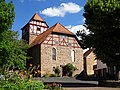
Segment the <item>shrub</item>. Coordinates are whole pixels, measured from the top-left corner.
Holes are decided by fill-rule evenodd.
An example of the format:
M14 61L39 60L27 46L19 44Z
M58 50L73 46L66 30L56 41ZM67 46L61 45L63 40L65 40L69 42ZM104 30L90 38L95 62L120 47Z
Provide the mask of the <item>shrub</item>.
M60 75L56 74L51 74L50 77L60 77Z
M21 89L26 90L42 90L44 87L43 83L39 81L33 81L30 77L29 73L27 71L23 70L22 71L20 70L12 71L14 70L9 70L9 68L6 68L4 71L4 75L0 75L0 90L23 90Z
M57 74L51 74L50 77L57 77Z
M42 76L46 78L50 77L50 74L46 74L44 75Z
M25 90L43 90L44 86L42 82L38 81L31 81L27 82L25 86Z
M72 76L73 72L78 69L71 64L69 63L63 67L63 72L65 76Z
M55 73L55 74L59 75L60 74L60 70L58 66L57 66L54 71Z

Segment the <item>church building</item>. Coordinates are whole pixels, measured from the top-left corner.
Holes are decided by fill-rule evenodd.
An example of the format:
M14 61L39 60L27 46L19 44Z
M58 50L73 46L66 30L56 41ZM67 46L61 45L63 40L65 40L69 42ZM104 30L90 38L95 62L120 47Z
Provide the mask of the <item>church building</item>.
M77 67L77 69L74 73L73 75L80 74L83 70L83 50L80 46L78 40L78 39L75 34L70 31L63 26L62 24L58 23L49 28L49 27L45 21L37 14L39 13L35 13L34 15L26 25L21 29L22 31L22 39L26 40L30 47L28 51L28 52L31 57L30 61L29 59L29 64L38 65L40 66L41 76L45 75L46 74L54 74L53 69L58 66L61 71L61 77L63 74L63 69L62 67L69 63L73 64L73 66Z

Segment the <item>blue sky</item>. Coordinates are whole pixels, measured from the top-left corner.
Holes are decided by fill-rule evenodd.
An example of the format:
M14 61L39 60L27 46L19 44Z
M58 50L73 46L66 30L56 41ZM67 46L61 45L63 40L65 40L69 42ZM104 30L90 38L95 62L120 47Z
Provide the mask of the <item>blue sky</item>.
M60 23L73 32L76 33L76 31L84 28L85 29L82 25L84 24L84 17L82 16L84 11L84 6L87 0L14 0L15 10L16 15L12 29L19 32L21 38L21 30L20 30L30 19L36 12L44 19L49 26L50 27L57 23L58 22Z

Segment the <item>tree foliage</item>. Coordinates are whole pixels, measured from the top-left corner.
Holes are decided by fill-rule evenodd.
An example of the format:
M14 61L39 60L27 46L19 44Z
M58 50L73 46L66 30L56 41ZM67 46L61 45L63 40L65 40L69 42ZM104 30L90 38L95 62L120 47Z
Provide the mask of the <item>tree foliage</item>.
M14 20L15 15L14 10L14 6L12 2L12 1L8 3L7 4L5 0L0 0L0 32L4 32L2 31L7 30L11 28L12 26L12 24Z
M1 33L0 40L1 40L0 45L0 64L1 66L4 65L15 67L23 68L24 67L26 63L27 47L28 47L26 43L24 42L22 41L24 40L18 40L18 36L17 32L14 32L10 30L6 30L8 31L3 31L5 32Z
M1 68L4 64L4 66L16 67L20 68L24 68L24 67L26 63L27 47L29 46L22 40L18 40L18 33L11 30L10 30L12 26L14 20L15 14L14 10L14 6L12 2L6 3L5 0L0 0L0 64Z
M84 16L86 20L85 19L85 24L86 28L90 30L90 34L88 35L87 35L83 33L81 34L83 35L82 38L83 39L82 42L84 44L84 48L88 47L91 48L91 47L95 49L94 51L96 55L97 59L99 59L105 63L107 63L109 65L120 65L120 1L118 0L88 0L88 1L84 7L85 11L83 15ZM82 33L78 32L78 36L79 35Z

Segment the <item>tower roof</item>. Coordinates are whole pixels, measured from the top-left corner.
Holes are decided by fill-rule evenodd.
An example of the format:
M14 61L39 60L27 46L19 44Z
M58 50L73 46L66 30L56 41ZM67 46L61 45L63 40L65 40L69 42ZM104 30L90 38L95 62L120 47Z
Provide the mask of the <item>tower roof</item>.
M47 37L48 35L54 32L55 33L63 34L75 36L76 38L76 35L67 29L62 25L60 23L56 23L56 24L41 34L37 36L35 40L31 43L31 46L35 46L34 45L42 43Z
M32 20L36 20L46 22L39 16L38 12L37 14L36 12L30 20L31 21Z
M40 17L41 16L37 13L36 12L33 16L26 25L21 28L21 30L25 27L30 23L30 21L35 20L47 23ZM46 25L49 27L47 24Z

